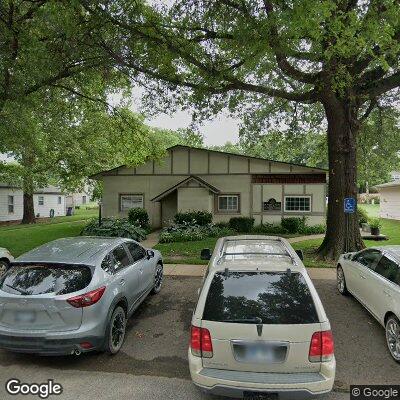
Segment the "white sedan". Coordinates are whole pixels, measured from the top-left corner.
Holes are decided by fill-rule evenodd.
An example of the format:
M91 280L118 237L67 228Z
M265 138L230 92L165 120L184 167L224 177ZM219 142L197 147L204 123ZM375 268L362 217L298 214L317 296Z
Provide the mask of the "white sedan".
M400 363L400 250L400 246L383 246L363 250L355 253L347 253L340 256L337 266L337 286L340 293L344 295L351 293L378 321L385 328L386 332L387 346L393 358Z
M14 259L14 258L8 250L0 247L0 277L5 273L8 268L10 264Z

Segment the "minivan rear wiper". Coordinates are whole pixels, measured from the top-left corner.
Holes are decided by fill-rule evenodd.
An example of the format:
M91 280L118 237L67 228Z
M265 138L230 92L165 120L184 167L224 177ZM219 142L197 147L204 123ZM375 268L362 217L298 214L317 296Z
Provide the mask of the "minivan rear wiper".
M263 322L261 318L259 317L249 317L251 318L247 318L231 319L224 320L221 322L239 323L249 323L262 324Z
M30 293L22 289L20 289L11 285L7 284L4 285L24 295L29 295Z

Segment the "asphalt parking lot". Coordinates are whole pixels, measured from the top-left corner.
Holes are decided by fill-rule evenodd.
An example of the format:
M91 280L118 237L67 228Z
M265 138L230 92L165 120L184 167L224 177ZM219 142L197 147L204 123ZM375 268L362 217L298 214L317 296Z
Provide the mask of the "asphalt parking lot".
M130 320L124 345L120 353L115 356L101 354L61 357L41 357L32 355L16 354L0 351L0 375L2 398L15 398L5 394L4 384L10 377L17 377L27 382L38 382L52 378L64 385L64 392L61 398L88 398L83 393L95 394L102 399L106 390L121 398L161 398L165 399L182 398L210 398L199 393L191 385L187 362L188 334L192 311L194 307L201 278L187 277L166 277L162 291L158 295L149 297ZM399 381L400 365L394 362L386 349L384 331L374 319L351 297L344 297L337 293L334 279L315 279L314 282L331 321L335 340L335 352L337 360L337 368L335 388L336 398L348 398L349 384L393 384ZM134 394L128 387L134 387Z

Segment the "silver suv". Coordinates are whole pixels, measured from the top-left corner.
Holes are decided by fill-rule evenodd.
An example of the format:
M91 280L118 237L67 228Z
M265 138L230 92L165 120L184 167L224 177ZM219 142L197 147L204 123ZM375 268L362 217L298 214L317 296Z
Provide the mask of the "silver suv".
M146 249L133 240L119 238L77 237L56 240L35 249L17 258L7 272L0 280L0 348L18 352L59 355L66 354L76 354L96 350L103 350L113 354L117 353L121 347L124 339L127 319L135 310L150 292L156 293L160 292L163 275L162 255L157 251Z
M332 389L335 375L335 361L332 336L330 324L315 288L299 256L285 239L265 236L238 236L220 238L212 255L206 248L202 253L203 258L211 258L207 272L192 319L190 348L188 354L190 371L193 382L205 392L232 397L258 398L264 395L288 399L303 398L328 392Z

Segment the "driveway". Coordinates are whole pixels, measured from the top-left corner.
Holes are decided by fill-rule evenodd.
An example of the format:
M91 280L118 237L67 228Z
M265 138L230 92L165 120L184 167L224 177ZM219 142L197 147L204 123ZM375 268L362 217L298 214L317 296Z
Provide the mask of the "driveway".
M16 398L5 395L4 384L8 378L17 377L26 382L43 382L51 378L65 386L62 399L112 398L116 396L121 399L211 399L211 397L203 395L192 386L187 365L188 331L192 312L197 296L197 289L201 283L201 277L166 277L164 287L160 294L148 298L129 322L126 340L121 352L115 356L100 354L84 355L77 357L41 357L29 355L16 354L0 351L0 398ZM398 382L400 366L391 359L386 349L384 331L354 299L337 294L334 279L317 279L313 278L331 321L335 338L337 363L337 372L335 392L322 399L348 399L348 389L350 384L375 383L380 384Z

